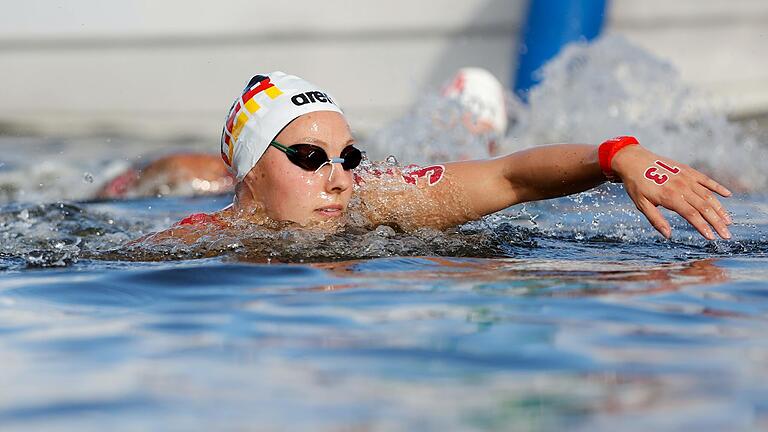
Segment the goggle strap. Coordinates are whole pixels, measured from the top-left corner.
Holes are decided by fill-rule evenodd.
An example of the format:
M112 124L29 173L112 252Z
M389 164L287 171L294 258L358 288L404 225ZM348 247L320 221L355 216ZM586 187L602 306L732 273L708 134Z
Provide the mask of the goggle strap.
M288 154L291 154L296 153L296 150L289 147L287 147L273 140L270 144L276 147L284 152Z

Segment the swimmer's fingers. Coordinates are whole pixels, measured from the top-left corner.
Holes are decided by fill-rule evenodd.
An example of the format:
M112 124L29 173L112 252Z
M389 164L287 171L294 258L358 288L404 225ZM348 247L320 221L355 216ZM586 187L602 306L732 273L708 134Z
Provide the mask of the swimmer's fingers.
M663 205L667 208L676 212L689 222L700 234L709 240L714 240L715 237L707 222L700 211L689 203L686 198L683 200L676 200L671 206Z
M666 238L669 239L671 236L671 228L669 222L666 220L657 207L644 197L640 196L635 202L637 207L646 217L654 228Z
M732 192L728 189L714 180L696 170L686 166L686 170L699 184L712 191L715 192L724 197L728 197L732 195Z
M698 196L707 202L717 213L727 226L733 223L731 218L728 212L725 208L720 202L713 194L711 190L699 184L694 187L694 190Z
M698 213L702 216L711 227L713 227L720 237L726 239L730 239L731 235L726 225L727 225L724 219L720 215L709 200L706 200L695 194L686 195L686 199L691 206L695 208Z

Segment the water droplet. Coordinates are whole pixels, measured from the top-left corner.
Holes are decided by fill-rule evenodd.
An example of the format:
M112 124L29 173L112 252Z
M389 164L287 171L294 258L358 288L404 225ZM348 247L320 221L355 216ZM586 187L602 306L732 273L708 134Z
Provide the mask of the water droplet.
M92 174L88 172L85 172L83 176L83 181L89 184L94 182L94 178Z
M393 155L388 155L385 161L387 165L392 166L398 166L398 162L397 158Z
M362 159L360 164L360 168L364 170L368 170L372 167L372 163L368 157L367 158L367 153L364 151L362 151Z

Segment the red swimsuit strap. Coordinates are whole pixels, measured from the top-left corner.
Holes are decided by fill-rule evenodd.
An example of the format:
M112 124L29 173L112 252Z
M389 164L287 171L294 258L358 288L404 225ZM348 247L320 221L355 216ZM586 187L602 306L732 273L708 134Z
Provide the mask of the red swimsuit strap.
M174 225L178 226L191 225L206 224L210 224L212 223L221 226L227 226L218 216L205 213L197 213L189 216L181 220Z

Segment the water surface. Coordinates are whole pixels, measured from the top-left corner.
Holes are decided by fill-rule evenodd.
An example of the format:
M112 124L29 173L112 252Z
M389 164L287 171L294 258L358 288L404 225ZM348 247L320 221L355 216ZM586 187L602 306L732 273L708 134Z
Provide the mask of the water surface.
M160 262L109 261L91 253L151 225L151 220L173 219L196 209L214 208L227 198L161 199L105 204L35 207L5 206L4 236L18 223L53 227L56 235L34 237L34 228L15 240L16 253L3 252L5 270L0 277L0 361L3 365L0 422L3 430L203 430L557 430L680 430L757 430L766 425L768 284L765 200L750 196L734 198L734 241L705 242L677 218L675 240L665 241L634 217L628 201L615 214L582 224L581 206L596 207L597 197L532 204L438 236L431 243L413 246L419 235L338 234L337 240L367 258L267 264L236 248L211 259L186 259L177 255ZM429 249L465 256L422 256ZM68 239L75 230L81 239L77 245ZM26 221L8 222L25 212Z

